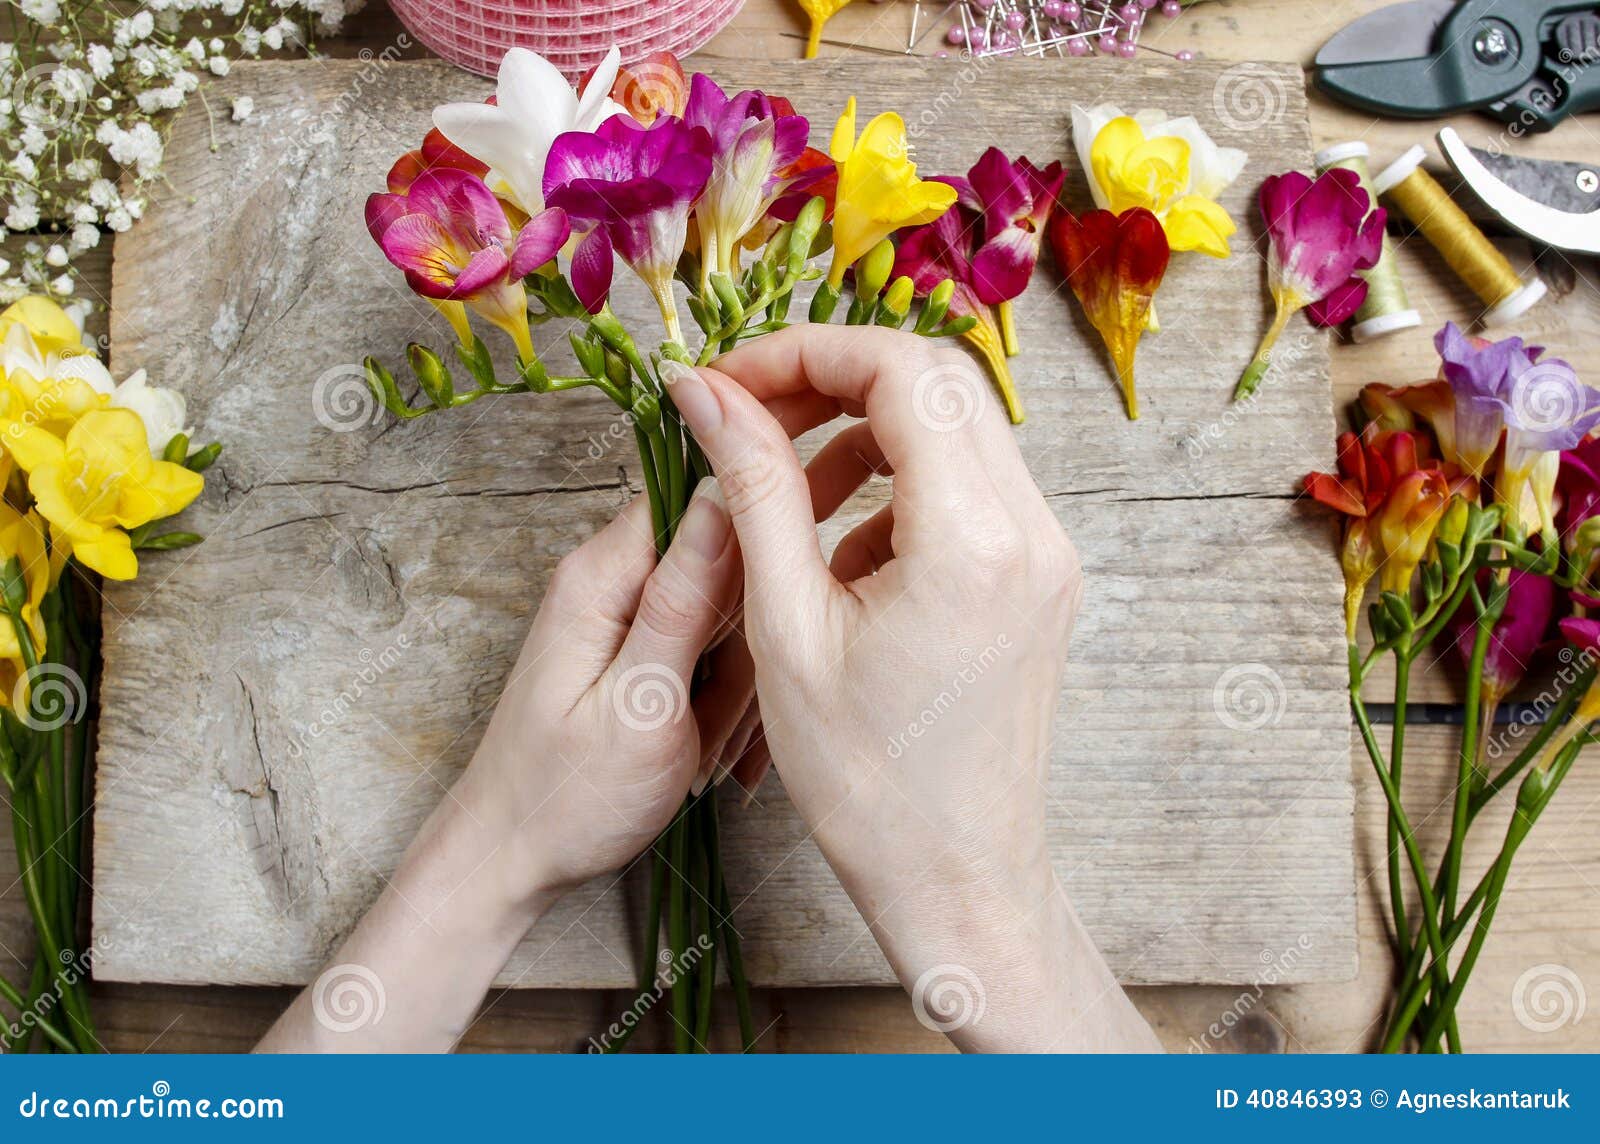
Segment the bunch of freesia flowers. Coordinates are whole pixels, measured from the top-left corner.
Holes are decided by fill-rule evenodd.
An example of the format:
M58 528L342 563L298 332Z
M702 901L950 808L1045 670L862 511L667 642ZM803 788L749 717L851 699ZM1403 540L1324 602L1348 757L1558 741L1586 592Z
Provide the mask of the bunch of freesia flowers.
M183 548L201 539L190 532L156 530L200 494L204 472L221 450L217 445L191 450L182 394L149 385L142 369L118 385L84 344L82 332L67 313L45 298L30 295L0 313L0 476L5 482L0 518L0 769L10 803L20 878L38 941L31 979L19 985L0 978L0 993L18 1013L4 1035L6 1052L39 1046L69 1053L98 1049L85 988L88 954L77 944L89 737L87 712L97 666L96 577L131 580L139 570L138 550Z
M1308 475L1306 491L1344 515L1342 555L1353 711L1388 804L1388 876L1400 977L1382 1047L1461 1050L1455 1008L1485 941L1515 854L1567 774L1600 714L1600 525L1600 443L1588 435L1600 422L1600 392L1580 382L1572 368L1513 337L1496 342L1470 337L1448 324L1434 340L1442 361L1438 380L1402 387L1369 385L1360 396L1365 425L1338 438L1338 472ZM1410 668L1440 636L1453 642L1466 666L1466 696L1448 843L1435 871L1428 870L1400 795ZM1564 641L1558 697L1524 741L1497 739L1496 712L1546 642ZM1502 791L1515 786L1515 806L1495 861L1471 889L1463 878L1464 840L1481 811ZM1395 663L1394 727L1387 757L1370 723L1361 686L1384 655ZM1367 612L1374 648L1362 655L1355 636L1365 594L1375 578L1379 596ZM1405 874L1410 873L1422 916L1408 916Z
M704 364L739 342L784 327L796 286L819 278L810 320L825 323L849 293L846 320L948 336L973 333L984 316L957 303L958 284L908 255L898 267L892 233L935 223L956 203L961 187L918 178L900 116L885 111L857 131L853 98L836 124L827 155L808 146L810 124L786 99L755 90L729 94L705 75L686 77L675 59L662 54L623 70L615 49L576 91L537 54L515 48L505 56L492 100L436 108L433 131L389 171L387 191L370 196L365 217L372 236L414 291L437 307L456 333L455 355L470 380L459 386L444 356L418 343L407 348L420 399L413 405L384 366L368 358L367 379L384 406L403 419L461 406L493 394L593 389L615 403L634 426L659 549L664 551L707 464L673 407L658 373L663 360ZM681 964L689 942L719 950L731 976L746 1046L755 1038L718 850L715 799L699 792L655 846L640 988L651 987L664 909L672 964ZM1012 233L1054 191L1034 172L995 163L994 179L970 188L974 211L987 210L986 242L1037 251L1036 231ZM671 982L677 1048L704 1045L710 1021L715 954L695 977L678 973ZM644 283L659 312L660 329L628 330L609 305L619 263ZM551 320L564 322L576 367L559 373L534 346L532 325ZM504 336L515 360L511 375L502 377L479 331L485 323ZM690 871L705 871L705 883L688 887ZM994 256L1000 278L1007 268L1004 253Z

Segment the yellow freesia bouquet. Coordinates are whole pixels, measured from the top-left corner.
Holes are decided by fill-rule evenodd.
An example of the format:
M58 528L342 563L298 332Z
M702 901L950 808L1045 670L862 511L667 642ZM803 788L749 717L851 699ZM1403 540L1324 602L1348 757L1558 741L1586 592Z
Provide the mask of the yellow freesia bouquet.
M131 580L138 574L138 551L183 548L202 539L191 532L155 530L195 499L221 446L191 449L182 394L149 385L142 369L118 384L88 347L74 319L48 299L29 296L0 312L0 474L5 490L0 510L0 771L10 801L18 868L38 943L31 979L19 986L0 976L0 993L19 1014L3 1035L7 1053L41 1047L65 1053L98 1050L85 989L88 955L77 943L82 842L90 729L87 718L98 654L97 579Z

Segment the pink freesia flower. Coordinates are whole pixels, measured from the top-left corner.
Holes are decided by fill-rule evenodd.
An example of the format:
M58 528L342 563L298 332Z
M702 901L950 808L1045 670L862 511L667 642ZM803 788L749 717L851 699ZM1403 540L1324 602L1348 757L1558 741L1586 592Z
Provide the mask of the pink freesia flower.
M514 233L499 200L475 174L443 167L416 176L405 194L384 193L369 195L365 212L368 229L388 259L405 272L407 283L417 294L436 302L460 302L478 311L513 338L523 361L534 360L522 278L554 257L571 233L567 218L560 209L542 211Z
M1570 541L1581 524L1600 513L1600 438L1583 440L1572 449L1562 453L1557 486L1561 496L1560 534L1564 540Z
M1059 160L1041 170L1023 156L1012 162L997 148L989 147L969 171L966 180L944 179L957 188L961 203L980 215L982 239L972 257L973 287L980 301L992 305L1011 301L1023 293L1037 264L1049 220L1066 177Z
M1235 391L1235 400L1252 395L1266 371L1271 348L1291 315L1306 307L1313 321L1327 325L1336 324L1353 314L1365 298L1367 284L1353 272L1374 266L1380 254L1386 216L1384 208L1371 209L1370 198L1353 172L1335 167L1312 179L1295 170L1265 180L1260 193L1260 206L1269 236L1268 264L1269 284L1275 306L1275 318Z
M693 74L683 120L692 128L704 128L712 141L712 170L694 212L700 243L701 287L707 290L710 272L737 273L736 255L741 239L760 223L775 201L797 182L815 182L827 171L798 169L795 165L805 151L810 126L787 99L747 90L730 98L708 75Z
M609 291L615 256L620 256L650 288L660 308L671 341L683 342L670 282L685 245L690 210L712 174L712 137L704 127L692 127L676 117L661 115L648 128L623 115L606 121L592 134L572 131L557 138L546 161L543 189L546 203L564 209L578 229L589 231L573 255L571 275L574 292L591 313L599 311Z
M1513 569L1509 576L1507 601L1501 617L1492 629L1483 667L1483 695L1490 704L1498 704L1523 678L1550 625L1556 598L1555 586L1547 576ZM1476 626L1471 607L1463 607L1454 620L1456 649L1464 664L1470 663L1475 639ZM1489 570L1484 570L1479 587L1488 589Z
M977 243L979 215L958 202L932 222L902 232L890 278L909 277L918 296L925 296L947 279L954 289L947 312L950 318L973 317L977 323L961 336L976 348L991 371L1012 423L1021 424L1024 415L1006 359L1001 335L991 308L978 295L972 262L974 248Z

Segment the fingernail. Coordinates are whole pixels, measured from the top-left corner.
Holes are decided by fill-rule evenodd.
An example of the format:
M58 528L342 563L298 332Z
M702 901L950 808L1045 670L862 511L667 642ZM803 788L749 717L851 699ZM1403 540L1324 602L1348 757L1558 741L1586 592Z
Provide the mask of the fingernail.
M675 535L675 543L683 543L709 563L719 557L726 546L731 529L731 521L722 499L720 488L715 478L707 477L698 484Z
M707 785L709 775L702 769L696 776L691 784L690 791L691 797L699 797L704 791Z
M720 403L715 394L696 369L671 359L664 359L659 366L660 375L674 403L693 428L701 432L714 429L721 424L722 414Z

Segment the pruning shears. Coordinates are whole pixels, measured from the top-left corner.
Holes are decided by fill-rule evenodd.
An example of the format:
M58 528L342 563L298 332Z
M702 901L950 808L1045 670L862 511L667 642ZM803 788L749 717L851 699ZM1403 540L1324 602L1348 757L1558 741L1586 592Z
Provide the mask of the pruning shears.
M1314 57L1318 85L1335 98L1377 113L1407 118L1426 118L1466 110L1481 110L1531 131L1545 131L1570 114L1600 109L1600 15L1593 0L1409 0L1374 11L1343 28Z
M1600 164L1518 157L1467 146L1456 131L1446 126L1437 133L1441 151L1460 177L1491 210L1512 228L1537 241L1563 250L1600 254Z

